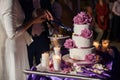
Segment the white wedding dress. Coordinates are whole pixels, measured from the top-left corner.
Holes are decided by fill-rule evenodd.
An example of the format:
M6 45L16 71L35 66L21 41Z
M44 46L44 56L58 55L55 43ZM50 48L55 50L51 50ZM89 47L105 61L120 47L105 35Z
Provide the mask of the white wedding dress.
M0 80L5 80L4 77L5 74L4 74L4 71L6 71L4 67L6 66L4 65L5 61L4 61L4 57L5 57L5 40L7 36L6 36L6 34L4 34L5 31L4 31L3 27L2 28L1 19L0 19ZM1 17L0 17L1 18Z
M26 80L26 76L23 71L25 69L29 69L28 59L27 50L27 45L26 47L27 43L26 40L27 40L25 35L27 35L27 33L26 32L19 36L15 38L11 39L12 36L16 34L15 29L21 25L22 25L24 18L25 18L20 5L18 1L16 0L0 0L0 80Z

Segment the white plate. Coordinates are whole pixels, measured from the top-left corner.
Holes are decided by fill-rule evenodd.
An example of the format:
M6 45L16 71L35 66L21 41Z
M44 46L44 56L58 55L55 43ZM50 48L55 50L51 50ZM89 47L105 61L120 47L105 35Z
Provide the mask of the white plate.
M63 39L71 37L69 36L64 36L62 37L49 37L47 38L54 39Z

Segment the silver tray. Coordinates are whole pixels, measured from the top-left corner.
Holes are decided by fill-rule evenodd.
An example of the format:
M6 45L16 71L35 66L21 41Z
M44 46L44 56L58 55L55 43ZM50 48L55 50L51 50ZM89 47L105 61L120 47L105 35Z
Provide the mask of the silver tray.
M29 69L24 70L24 73L27 74L33 74L47 76L52 76L61 77L70 78L74 78L82 80L102 80L98 78L94 78L90 77L80 74L76 74L75 72L65 73L64 73L60 71L49 71L47 68L43 67L39 64L37 67L37 71L27 70Z

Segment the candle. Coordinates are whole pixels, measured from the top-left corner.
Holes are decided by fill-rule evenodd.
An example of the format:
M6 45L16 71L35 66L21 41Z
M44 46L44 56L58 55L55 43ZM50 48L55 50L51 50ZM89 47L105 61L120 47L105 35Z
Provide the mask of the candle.
M109 44L109 40L102 40L102 47L104 48L108 48Z
M109 45L109 40L102 40L102 47L103 51L107 50Z
M95 41L93 43L93 47L94 45L97 50L99 47L99 42Z
M55 54L60 54L60 47L56 46L58 47L54 47L54 50Z
M42 56L41 63L42 67L48 67L49 65L49 54L47 53L43 53Z
M61 67L61 57L58 55L53 55L53 66L55 71L59 71L61 69L60 65Z

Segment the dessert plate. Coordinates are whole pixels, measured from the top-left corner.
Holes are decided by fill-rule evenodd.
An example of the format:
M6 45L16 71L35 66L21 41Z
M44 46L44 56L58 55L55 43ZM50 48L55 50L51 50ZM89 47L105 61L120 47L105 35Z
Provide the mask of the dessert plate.
M56 37L51 36L47 38L54 39L62 39L69 38L71 36L67 36L57 37Z

